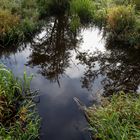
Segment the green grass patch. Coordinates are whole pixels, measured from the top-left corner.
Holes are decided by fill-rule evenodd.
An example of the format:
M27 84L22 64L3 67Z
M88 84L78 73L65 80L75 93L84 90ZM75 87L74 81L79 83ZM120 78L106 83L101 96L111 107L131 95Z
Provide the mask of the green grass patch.
M82 23L84 22L88 22L92 20L93 18L94 8L94 4L92 0L71 0L70 5L70 11L72 15L78 15Z
M97 106L90 107L87 111L88 117L89 119L90 129L92 133L93 138L96 140L139 140L140 136L140 96L138 95L136 96L128 94L121 93L120 95L113 95L110 100L110 98L103 98L101 105Z
M32 100L32 96L30 92L30 82L32 78L32 76L28 77L25 71L25 74L24 72L23 80L15 78L13 74L10 70L7 70L4 66L0 65L0 139L3 140L23 140L27 139L30 140L34 140L38 138L39 134L39 118L36 112L34 103Z

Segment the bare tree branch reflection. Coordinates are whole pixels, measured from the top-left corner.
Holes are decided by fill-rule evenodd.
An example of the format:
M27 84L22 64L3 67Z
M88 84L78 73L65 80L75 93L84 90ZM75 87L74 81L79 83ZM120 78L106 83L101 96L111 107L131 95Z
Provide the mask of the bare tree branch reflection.
M84 88L88 88L86 89L91 90L93 86L95 80L100 77L102 78L101 83L104 89L104 94L107 95L111 94L115 92L116 93L120 91L129 92L136 92L140 83L140 50L134 50L127 49L115 48L113 49L109 49L105 52L104 53L102 52L96 51L98 52L91 54L85 53L81 53L76 57L81 61L79 62L86 66L86 71L85 69L84 75L81 79L83 89Z
M58 82L60 85L59 80L65 73L66 68L69 67L70 63L69 63L71 55L70 51L76 48L78 40L76 38L76 34L72 33L70 29L68 17L64 16L58 16L60 17L56 17L49 22L46 28L47 31L46 32L45 38L42 39L41 42L35 42L32 48L33 49L31 55L29 56L29 60L27 63L27 65L32 67L36 66L40 69L39 70L38 72L48 79L53 82Z

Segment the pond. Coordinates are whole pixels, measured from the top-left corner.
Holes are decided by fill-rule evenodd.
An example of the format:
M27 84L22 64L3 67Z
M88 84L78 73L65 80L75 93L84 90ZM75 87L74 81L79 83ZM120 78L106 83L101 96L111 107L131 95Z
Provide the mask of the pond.
M82 28L76 33L72 33L68 24L68 19L58 17L50 20L46 26L42 30L31 42L13 48L3 49L0 52L0 61L13 71L16 76L21 77L26 68L27 74L35 74L31 84L32 91L39 90L39 96L36 100L39 113L41 117L40 140L89 140L91 139L86 120L83 113L78 107L74 100L74 97L78 98L81 102L87 106L89 106L96 102L96 93L102 93L106 95L122 90L128 92L138 92L140 88L140 50L133 50L117 48L118 44L113 44L112 47L106 47L107 43L102 37L102 33L99 29L92 27L86 28Z

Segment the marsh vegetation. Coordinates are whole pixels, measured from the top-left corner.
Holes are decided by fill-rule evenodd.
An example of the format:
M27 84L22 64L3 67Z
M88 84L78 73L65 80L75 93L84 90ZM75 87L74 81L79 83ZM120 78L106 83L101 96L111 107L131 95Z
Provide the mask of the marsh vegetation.
M38 138L39 128L39 118L37 114L36 115L35 103L34 103L32 98L33 94L31 96L30 87L29 89L31 78L32 80L32 76L28 77L25 71L23 78L23 80L18 78L14 77L13 73L2 65L0 65L0 139L4 140L8 140L12 139L17 140L21 140L28 139L33 140Z
M139 123L139 117L140 113L139 106L139 95L134 95L138 91L140 83L140 15L140 0L0 0L0 59L3 60L3 57L11 58L11 54L17 54L21 57L23 57L28 60L23 64L24 61L16 60L22 65L26 65L28 68L37 70L36 74L40 75L52 83L56 82L59 86L61 88L60 80L66 75L66 73L71 66L71 57L75 56L76 61L78 61L77 65L81 64L84 68L83 75L79 78L83 88L90 92L98 78L102 86L104 99L99 106L93 106L87 110L89 117L88 118L92 135L94 139L107 140L138 139L140 135ZM39 118L35 109L35 105L33 101L33 94L30 90L30 81L32 77L28 77L25 71L22 79L16 78L12 72L4 66L0 65L0 139L11 140L9 139L20 140L29 139L33 140L39 138ZM88 29L94 29L94 28L98 29L102 34L102 39L105 40L105 52L98 51L94 51L90 53L87 51L83 52L79 51L80 45L82 41L81 33ZM39 34L45 34L43 37ZM27 49L27 53L23 51ZM132 95L124 93L131 93Z
M89 108L87 112L88 116L88 119L90 123L90 129L92 133L93 139L98 140L109 140L107 139L114 140L122 140L135 139L139 139L140 135L140 131L139 127L140 123L140 117L139 119L140 111L139 107L140 105L140 98L138 94L136 97L136 95L121 93L121 91L119 95L114 95L110 98L102 98L102 102L100 106L94 106Z
M0 27L0 39L1 45L5 45L11 42L23 41L27 37L32 37L35 32L42 26L45 26L45 23L41 20L44 20L47 24L47 17L62 15L68 16L71 22L71 26L74 32L80 27L88 23L92 26L96 26L103 30L106 38L110 41L119 41L123 43L123 44L127 44L133 46L139 47L140 34L139 32L140 28L139 11L139 2L136 0L133 1L125 0L120 1L116 0L115 1L111 0L103 0L99 1L93 0L59 0L61 1L55 0L45 0L47 1L42 0L38 1L38 0L29 1L23 0L20 1L16 0L8 1L10 0L1 0L0 5L0 16L1 20Z
M17 0L1 0L0 3L0 39L0 43L1 47L3 46L7 46L12 43L16 43L17 44L24 40L26 40L29 36L31 39L35 31L39 29L39 25L42 24L38 21L39 15L39 14L37 10L37 3L33 0L28 1L24 0L19 1Z

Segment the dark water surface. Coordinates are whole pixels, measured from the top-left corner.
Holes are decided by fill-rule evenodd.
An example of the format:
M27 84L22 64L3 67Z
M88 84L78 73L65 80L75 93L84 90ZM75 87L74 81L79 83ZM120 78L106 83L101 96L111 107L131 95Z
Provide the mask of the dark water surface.
M41 124L40 140L90 140L90 135L87 129L87 123L85 118L83 114L78 107L72 98L76 97L82 101L86 106L90 106L95 100L93 95L98 91L110 94L113 91L117 91L121 90L135 92L139 90L140 80L140 51L136 50L127 51L124 49L105 49L105 40L102 39L102 34L100 34L99 30L94 28L82 29L76 34L71 33L70 28L66 20L60 18L56 18L53 22L48 23L47 28L42 29L42 33L35 37L34 41L25 45L21 45L21 46L17 48L5 49L0 51L0 59L7 67L11 68L16 76L21 77L23 74L25 68L28 74L34 74L33 80L31 84L31 89L35 90L39 89L39 97L38 110L42 119Z

